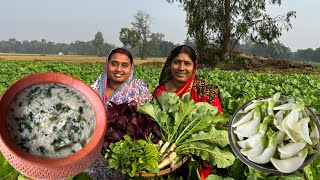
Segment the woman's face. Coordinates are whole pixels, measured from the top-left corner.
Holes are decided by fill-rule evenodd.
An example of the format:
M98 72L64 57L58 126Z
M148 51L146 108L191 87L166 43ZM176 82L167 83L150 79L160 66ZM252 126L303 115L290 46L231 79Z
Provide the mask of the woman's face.
M184 53L179 53L172 61L171 66L171 70L172 76L174 81L176 81L180 83L184 83L185 82L189 79L193 72L194 68L194 64L188 54Z
M109 61L108 68L108 73L109 81L118 83L122 83L127 80L130 76L131 66L132 66L129 58L127 55L119 53L116 53L112 55Z

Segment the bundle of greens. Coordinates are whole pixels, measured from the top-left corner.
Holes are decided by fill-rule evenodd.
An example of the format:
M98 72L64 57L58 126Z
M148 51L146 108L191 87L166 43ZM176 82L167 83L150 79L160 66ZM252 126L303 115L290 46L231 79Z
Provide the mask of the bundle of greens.
M174 93L164 92L158 96L158 100L156 100L152 103L147 103L138 106L138 111L147 114L152 117L153 120L159 124L162 135L162 140L158 142L158 146L162 160L158 166L159 169L166 167L167 165L174 164L178 157L192 154L197 156L213 165L215 165L219 168L224 168L233 164L234 156L226 146L228 145L228 141L227 130L220 127L214 121L217 112L217 108L212 106L208 103L202 102L195 103L191 98L189 94L185 94L181 98Z
M129 174L132 178L136 172L150 172L155 173L159 172L158 165L159 153L156 147L151 141L151 137L150 135L147 141L141 140L133 141L131 137L127 135L125 135L123 140L110 144L108 151L105 156L108 160L108 167L116 169L120 171L124 174Z

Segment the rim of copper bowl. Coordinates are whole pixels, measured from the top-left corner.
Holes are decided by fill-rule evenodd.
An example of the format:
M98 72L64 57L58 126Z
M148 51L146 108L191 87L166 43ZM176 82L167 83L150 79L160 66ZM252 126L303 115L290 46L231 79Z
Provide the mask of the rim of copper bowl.
M67 166L75 162L79 161L87 156L96 148L103 139L107 128L107 121L99 120L100 119L106 119L106 112L103 104L98 94L89 86L85 83L80 80L66 74L49 72L39 73L30 75L23 78L17 81L8 88L4 93L0 100L0 128L0 139L5 146L8 151L16 157L34 165L38 164L45 168L58 168L63 166ZM16 145L9 134L8 129L2 127L7 127L7 114L8 108L15 96L25 89L33 85L41 84L44 83L56 83L65 85L73 88L80 92L90 103L95 115L95 127L92 135L89 141L82 149L75 153L67 157L61 158L50 159L48 158L38 157L26 152Z

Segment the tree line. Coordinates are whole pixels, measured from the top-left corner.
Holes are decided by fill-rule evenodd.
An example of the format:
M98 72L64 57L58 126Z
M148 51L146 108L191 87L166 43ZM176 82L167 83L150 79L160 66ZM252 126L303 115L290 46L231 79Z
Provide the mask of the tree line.
M95 40L87 41L88 42L78 40L71 43L57 43L43 39L42 40L20 41L14 38L9 39L0 41L0 53L13 53L36 54L40 54L44 55L49 54L57 54L61 53L65 55L81 55L106 56L112 49L116 47L116 46L110 43L104 42L100 45L98 49L95 45ZM148 44L146 54L147 57L165 57L169 54L170 50L174 48L177 45L172 42L166 41L156 36L151 38L151 40ZM135 57L140 57L139 47L132 48L134 49L129 48L133 53Z
M99 48L99 52L98 52L93 40L86 42L78 40L69 44L65 43L56 43L42 39L41 41L36 40L28 41L19 41L13 38L0 41L0 52L5 53L14 53L37 54L57 54L61 52L66 55L95 55L106 56L109 51L115 47L114 45L104 42L102 44ZM243 52L249 54L266 57L283 59L287 59L299 61L307 61L320 62L320 47L315 49L310 48L304 49L299 49L293 53L288 46L287 47L278 41L270 43L256 43L248 40L247 42L237 44L234 49L239 52ZM163 40L164 35L160 33L153 33L148 43L146 53L146 57L167 57L169 53L177 44L171 43L173 42ZM123 46L133 52L135 57L140 57L139 47L132 47L128 44L123 43ZM183 43L196 48L195 42L188 37Z
M0 52L5 53L14 53L37 54L43 54L41 55L50 54L55 54L62 53L66 55L97 55L97 49L95 48L93 40L91 41L86 41L88 42L78 40L74 42L70 43L57 43L43 39L39 41L37 40L33 40L29 41L25 40L23 41L19 41L14 38L10 38L9 40L4 40L0 41ZM107 52L114 48L114 45L107 43L103 43L101 47L103 51Z
M266 57L281 59L286 59L305 62L320 62L320 47L319 47L315 49L310 48L304 49L300 49L296 50L298 51L292 52L289 47L287 47L280 42L278 41L267 43L255 43L251 41L249 41L242 44L240 44L236 45L235 49L236 51L243 52L248 54Z

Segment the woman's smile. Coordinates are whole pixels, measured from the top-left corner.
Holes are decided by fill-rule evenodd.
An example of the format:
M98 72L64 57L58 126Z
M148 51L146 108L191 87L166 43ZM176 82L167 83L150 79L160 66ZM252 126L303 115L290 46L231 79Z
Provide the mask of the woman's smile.
M114 77L119 78L120 78L124 75L121 73L114 73Z
M188 74L185 72L176 72L177 77L181 77L182 78Z

